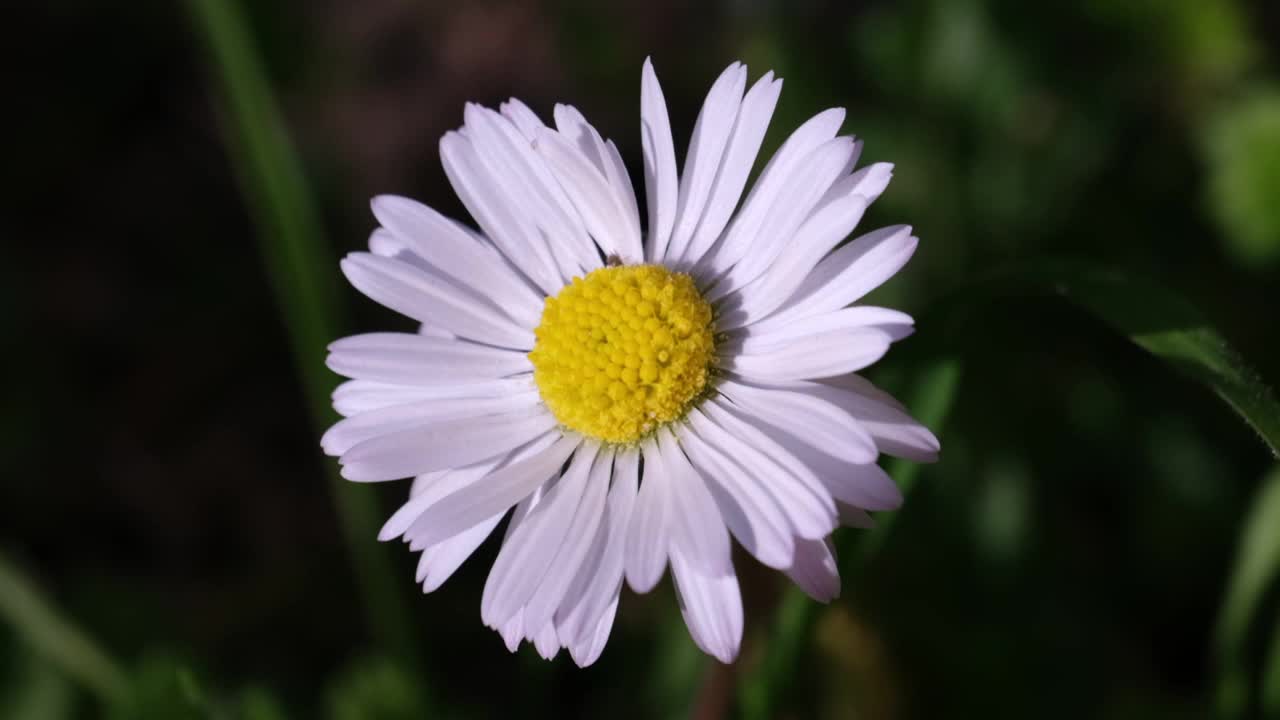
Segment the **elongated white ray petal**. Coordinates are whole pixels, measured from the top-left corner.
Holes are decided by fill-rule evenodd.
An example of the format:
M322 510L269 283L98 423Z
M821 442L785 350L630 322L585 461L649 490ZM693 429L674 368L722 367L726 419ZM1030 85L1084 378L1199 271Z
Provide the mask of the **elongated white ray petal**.
M713 85L696 120L681 175L677 215L670 242L664 261L679 262L702 217L742 100L746 79L746 67L736 62L725 69Z
M779 344L772 350L734 355L721 364L725 369L747 377L769 381L779 381L828 378L858 371L879 360L887 351L893 339L889 333L875 327L855 326L834 329L801 337Z
M386 383L427 386L450 384L473 384L531 372L533 368L525 353L453 339L445 339L414 334L381 332L350 336L331 343L326 363L333 371L349 377Z
M644 471L634 510L628 527L626 549L624 556L626 580L637 593L645 593L652 589L661 577L665 568L668 555L669 519L672 513L670 478L663 465L656 442L651 437L641 445L644 464Z
M743 99L701 220L681 259L681 266L694 268L721 235L740 199L748 176L754 164L781 91L782 79L774 80L771 70L756 82Z
M665 256L676 216L679 188L674 144L665 100L650 59L646 58L643 66L641 88L641 137L644 159L648 214L648 235L646 240L645 259L655 263Z
M532 349L534 341L532 330L519 325L499 309L479 300L474 294L440 276L434 277L421 269L400 261L367 253L351 253L341 263L341 269L353 286L372 299L389 308L416 320L441 327L460 337L498 346L524 350Z

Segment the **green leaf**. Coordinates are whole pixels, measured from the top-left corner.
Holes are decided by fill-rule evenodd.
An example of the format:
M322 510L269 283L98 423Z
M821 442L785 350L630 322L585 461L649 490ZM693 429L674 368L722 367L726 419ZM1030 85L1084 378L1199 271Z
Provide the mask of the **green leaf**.
M91 639L58 613L54 606L30 580L0 553L0 617L11 623L15 632L37 653L68 676L96 693L102 699L108 701L122 696L126 686L125 676L118 664L102 651Z
M1280 468L1276 468L1265 479L1258 491L1249 516L1244 525L1224 601L1215 632L1215 650L1219 662L1218 711L1224 717L1242 717L1247 715L1251 697L1250 657L1256 649L1250 645L1265 635L1266 623L1273 623L1275 636L1264 680L1264 699L1272 703L1272 717L1280 708L1280 624L1272 617L1264 617L1264 600L1280 574Z
M430 716L420 679L401 665L385 658L359 660L346 669L326 692L326 717L330 720L416 720Z
M0 717L10 720L57 720L73 717L75 691L68 678L46 659L29 651L26 647L16 644L18 671L6 687L0 687Z
M1252 91L1240 99L1217 107L1206 126L1204 144L1208 174L1207 190L1210 207L1222 230L1226 248L1241 264L1254 268L1272 266L1280 259L1280 203L1275 202L1280 190L1280 91L1268 88Z
M129 690L111 709L107 716L111 720L131 720L137 718L165 718L169 720L209 720L218 717L207 700L203 689L192 671L184 665L174 660L161 656L154 656L145 659L132 673Z
M230 128L228 144L246 200L253 211L261 249L290 338L297 367L317 432L337 419L328 405L335 380L323 364L326 345L337 337L341 323L333 285L337 268L322 240L321 224L302 168L272 93L236 0L188 0L193 20L207 42L211 63L221 82ZM376 496L365 488L342 481L332 463L327 463L327 473L364 601L367 621L385 647L395 650L403 662L420 665L412 624L386 551L375 542L380 524Z
M1035 295L1056 296L1073 303L1185 375L1207 386L1232 408L1276 457L1280 457L1280 407L1272 391L1187 301L1155 283L1110 269L1069 261L1041 261L998 270L938 299L920 318L921 338L938 359L918 376L916 392L907 404L921 422L939 432L957 390L961 368L946 343L988 303ZM740 685L739 703L745 718L773 718L811 631L816 605L792 588L782 600L762 663L747 672ZM841 547L841 573L847 583L859 566L882 546L897 514L879 514L876 528L861 535L844 535L857 544L852 548ZM906 493L910 491L921 468L915 463L893 462L889 471ZM1228 695L1235 693L1227 682L1222 691ZM1280 529L1279 509L1272 526Z
M1210 388L1252 428L1273 455L1280 459L1280 406L1273 392L1187 300L1153 282L1110 269L1072 261L1040 261L999 270L946 297L937 304L944 308L971 307L984 301L1036 294L1058 296L1092 313L1098 319L1182 373Z

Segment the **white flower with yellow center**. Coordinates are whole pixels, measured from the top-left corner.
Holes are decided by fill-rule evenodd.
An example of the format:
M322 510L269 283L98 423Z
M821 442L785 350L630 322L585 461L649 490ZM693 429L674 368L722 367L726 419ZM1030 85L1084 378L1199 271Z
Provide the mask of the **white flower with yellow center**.
M908 226L884 228L842 243L890 179L890 164L854 169L862 143L838 134L844 110L822 111L789 136L739 203L782 86L769 72L747 89L747 67L735 62L715 82L696 121L681 175L664 100L651 64L644 63L640 114L649 223L642 239L638 202L618 151L571 106L556 106L554 130L516 99L496 111L469 104L462 129L444 135L439 148L447 175L481 233L408 199L382 196L371 203L379 223L367 253L353 253L341 263L349 282L370 298L421 323L421 333L375 333L345 338L331 345L328 366L350 379L334 392L334 406L344 417L321 440L325 451L340 458L344 478L361 483L415 477L410 498L386 523L380 539L402 538L421 554L417 576L427 593L439 587L507 516L506 534L482 595L481 617L514 650L524 638L548 659L565 646L580 666L597 659L610 633L624 578L635 592L649 592L670 566L684 619L697 646L725 663L737 655L744 618L729 536L763 564L781 570L818 601L836 597L840 583L828 538L838 525L868 526L870 512L899 507L900 490L875 463L880 452L920 461L935 460L939 443L890 397L856 374L913 330L910 316L856 302L904 266L918 243Z

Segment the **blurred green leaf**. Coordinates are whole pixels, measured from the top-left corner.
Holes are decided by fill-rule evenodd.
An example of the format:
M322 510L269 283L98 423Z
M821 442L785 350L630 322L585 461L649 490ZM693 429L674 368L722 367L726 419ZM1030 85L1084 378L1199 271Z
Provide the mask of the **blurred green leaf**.
M1262 710L1262 715L1269 718L1280 717L1280 621L1274 624L1269 650L1261 679L1260 703ZM1272 521L1277 521L1273 516Z
M336 419L328 404L335 379L323 365L326 344L337 338L340 324L332 283L335 266L323 244L321 226L304 173L270 89L239 6L234 0L189 0L194 23L206 39L212 63L221 81L231 127L228 143L246 199L254 213L260 245L290 339L315 426L321 429ZM332 463L327 463L329 480L364 601L367 621L384 647L394 650L404 662L420 666L415 634L385 550L375 542L380 523L375 495L366 488L342 481Z
M1280 259L1280 179L1280 92L1268 89L1256 91L1215 111L1208 121L1205 142L1209 175L1208 190L1211 209L1223 229L1228 251L1241 264L1254 267L1273 264Z
M118 698L125 690L125 677L119 666L68 620L60 616L52 604L28 578L27 578L0 553L0 617L11 623L16 633L37 653L46 659L69 677L81 683L105 700Z
M107 715L110 720L136 720L140 718L163 718L167 720L208 720L220 717L212 709L200 684L191 670L177 661L161 656L153 656L144 660L131 675L129 691L111 707Z
M667 608L657 622L655 655L649 665L651 678L648 684L648 698L652 704L649 709L654 718L687 718L692 714L700 686L712 667L708 657L695 646L690 637L681 614L673 608Z
M14 650L20 655L18 673L5 687L0 689L0 717L9 720L59 720L73 717L74 699L73 688L66 676L44 658L28 651L25 647L15 645Z
M288 720L289 716L283 707L273 694L262 688L251 687L242 691L239 700L237 717L241 720Z
M385 657L356 661L340 675L326 692L325 698L326 716L330 720L419 720L430 716L421 679L401 665Z
M938 301L940 307L976 306L997 299L1039 294L1061 297L1092 313L1095 317L1185 375L1209 387L1251 427L1274 456L1280 459L1280 405L1271 389L1187 300L1151 281L1118 271L1079 262L1046 260L1013 266L990 274Z
M1250 701L1250 643L1263 635L1265 623L1275 619L1259 617L1266 594L1280 573L1280 468L1276 468L1264 480L1253 502L1250 514L1244 525L1215 634L1215 648L1219 663L1218 709L1222 717L1245 717ZM1270 717L1280 710L1280 644L1272 648L1263 689L1265 699L1272 703ZM1280 640L1280 623L1273 623L1276 638Z

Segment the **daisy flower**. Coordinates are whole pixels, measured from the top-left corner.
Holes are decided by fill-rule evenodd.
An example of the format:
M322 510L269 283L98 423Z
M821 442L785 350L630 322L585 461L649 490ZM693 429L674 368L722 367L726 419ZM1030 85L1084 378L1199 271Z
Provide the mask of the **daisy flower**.
M877 163L855 170L862 143L839 133L845 110L827 109L794 130L742 198L783 83L768 72L749 86L746 66L734 62L714 81L696 121L680 172L665 101L651 63L644 62L641 84L641 124L647 216L643 230L636 193L617 148L570 105L555 106L553 128L514 98L496 110L468 104L463 127L440 139L442 166L480 231L408 199L384 195L371 201L377 227L365 252L351 253L340 268L359 292L421 324L418 333L369 333L333 342L327 366L347 378L332 397L342 419L322 437L323 450L340 459L343 477L360 483L414 478L409 498L382 528L380 540L401 538L421 555L416 575L426 593L438 589L507 517L501 548L484 587L480 616L513 650L526 639L547 659L564 647L583 667L597 660L611 631L623 583L646 594L670 568L682 615L697 646L724 663L736 658L743 629L743 608L731 550L731 537L759 562L782 571L813 598L825 602L839 595L840 582L829 538L837 525L868 527L868 512L898 508L902 494L876 462L879 452L923 462L935 460L939 442L892 398L857 374L913 330L909 315L856 302L906 264L918 243L908 226L885 227L843 243L890 180L892 165Z

